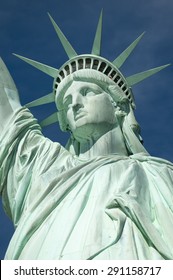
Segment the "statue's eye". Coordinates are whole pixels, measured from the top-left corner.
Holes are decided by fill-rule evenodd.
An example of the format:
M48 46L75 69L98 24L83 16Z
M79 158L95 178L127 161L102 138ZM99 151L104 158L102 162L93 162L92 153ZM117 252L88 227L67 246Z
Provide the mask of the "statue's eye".
M87 92L87 96L95 96L97 94L95 92L90 90L90 91Z
M91 90L87 88L83 88L81 91L82 96L87 96L90 91Z
M82 88L81 94L84 96L92 96L96 95L95 91L92 89L88 88L84 88L83 90Z

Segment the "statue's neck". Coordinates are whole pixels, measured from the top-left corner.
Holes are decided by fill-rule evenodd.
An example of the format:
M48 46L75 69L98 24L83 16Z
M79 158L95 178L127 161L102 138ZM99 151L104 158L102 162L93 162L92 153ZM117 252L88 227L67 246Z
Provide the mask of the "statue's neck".
M121 130L119 126L117 126L117 127L106 133L97 140L96 142L92 139L88 140L85 142L80 143L80 148L79 157L82 158L90 159L94 157L101 156L109 155L111 154L128 155L128 153L125 145L123 136Z

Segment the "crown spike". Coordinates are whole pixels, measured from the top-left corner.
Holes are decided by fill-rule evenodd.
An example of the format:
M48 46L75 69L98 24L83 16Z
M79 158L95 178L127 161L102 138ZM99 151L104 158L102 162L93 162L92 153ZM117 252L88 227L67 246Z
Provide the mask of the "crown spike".
M97 27L95 36L93 45L92 50L92 52L91 53L95 55L98 55L99 56L101 52L101 45L102 29L102 22L103 14L103 10L101 10L101 11Z
M124 63L134 49L139 42L143 36L145 32L143 32L134 42L119 55L112 63L118 68L120 68Z
M57 34L69 58L69 59L74 57L78 55L77 54L76 52L71 45L67 39L58 26L48 12L48 15L50 19Z
M46 104L51 103L55 101L54 96L54 94L52 93L50 93L46 95L33 101L26 104L24 105L29 108L30 108Z
M151 76L155 74L165 68L171 65L169 64L168 64L155 68L151 69L147 71L141 72L133 75L126 78L128 85L130 86L134 85Z
M27 63L33 66L41 71L54 78L57 77L58 69L52 67L41 63L25 57L18 55L14 53L12 54L26 62Z
M58 122L58 113L56 112L54 113L42 121L40 122L40 126L43 127L45 127Z

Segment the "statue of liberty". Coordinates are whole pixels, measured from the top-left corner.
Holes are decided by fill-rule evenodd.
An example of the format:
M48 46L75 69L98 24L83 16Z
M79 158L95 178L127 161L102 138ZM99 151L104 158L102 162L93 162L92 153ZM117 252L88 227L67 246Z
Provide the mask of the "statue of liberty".
M166 67L166 65L127 77L121 73L120 68L143 36L139 37L112 62L100 56L102 16L101 12L91 53L78 55L52 18L50 18L57 34L69 58L59 70L49 66L18 55L23 60L54 78L53 92L30 103L25 106L21 105L16 87L4 63L1 60L0 71L0 188L5 211L14 223L15 231L6 253L5 259L15 260L19 259L28 260L46 259L55 260L162 260L173 259L173 164L163 159L150 156L143 145L139 125L134 117L135 102L132 91L132 86ZM63 132L70 131L70 136L67 144L64 148L60 143L53 142L42 134L42 127L58 121ZM29 107L50 103L55 102L58 110L39 124L29 110Z

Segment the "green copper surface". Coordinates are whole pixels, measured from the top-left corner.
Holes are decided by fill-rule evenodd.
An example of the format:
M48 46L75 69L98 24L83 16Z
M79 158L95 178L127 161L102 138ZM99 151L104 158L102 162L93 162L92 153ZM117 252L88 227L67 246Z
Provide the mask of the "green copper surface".
M49 93L49 94L35 100L24 105L29 108L38 106L54 102L55 100L54 94L53 93Z
M58 26L50 15L51 14L48 14L51 21L58 36L63 46L63 47L67 54L69 58L74 58L72 57L77 56L77 53L76 52L71 45L67 39Z
M173 260L173 240L172 236L173 228L173 164L163 159L150 156L142 143L139 125L134 115L131 86L163 69L166 65L133 75L125 79L123 75L118 69L124 62L142 37L140 36L114 61L115 65L100 56L102 12L101 12L93 47L93 54L80 56L73 49L51 17L53 25L70 59L59 70L24 57L18 56L26 62L55 78L54 87L54 92L27 104L28 107L38 106L55 101L57 111L48 117L39 124L28 108L21 106L16 87L11 76L2 60L0 60L0 192L2 196L4 209L14 223L15 231L5 256L5 260L159 260ZM58 121L61 130L70 132L67 145L63 147L59 142L54 142L43 135L41 126L46 126Z
M47 65L33 60L17 54L13 54L22 60L26 62L39 70L50 76L54 78L56 77L58 73L58 69L52 67Z
M89 68L101 72L112 79L119 87L124 89L124 92L131 103L135 109L133 95L130 87L138 83L154 74L163 69L168 65L161 66L153 69L130 76L126 78L123 75L119 70L119 69L123 64L129 56L141 39L144 34L144 32L126 49L112 62L100 56L101 50L102 25L103 11L101 11L97 27L92 50L91 54L82 55L78 55L51 16L48 14L50 19L59 38L70 60L65 63L59 70L49 66L33 60L24 57L19 55L15 55L21 59L54 78L54 86L58 86L61 81L69 75L76 71ZM34 101L30 104L39 104L36 102ZM46 104L47 100L46 98L44 103L42 104Z
M97 28L94 41L92 51L91 53L95 55L98 55L99 56L101 52L101 46L102 30L102 25L103 11L101 11L101 12Z
M143 37L144 33L142 33L133 43L118 56L112 63L118 68L120 68L124 63L134 49L141 39Z
M54 113L42 121L40 122L40 126L43 127L47 126L51 124L59 122L58 121L58 115L56 111L55 113Z
M5 260L128 260L173 260L173 246L172 235L173 215L172 206L173 164L165 160L150 156L140 142L134 129L137 124L133 114L133 109L129 110L128 100L121 100L120 90L117 86L113 86L109 78L103 78L103 73L97 73L98 77L93 79L93 71L89 77L89 70L83 70L86 74L85 79L74 80L66 88L62 101L64 105L71 136L68 144L65 148L43 136L40 126L28 109L21 107L18 97L4 90L4 83L0 83L1 96L0 113L5 111L9 116L8 126L5 118L0 118L0 123L3 127L0 136L0 191L2 195L6 211L11 218L16 229L5 256ZM57 117L57 112L41 124L53 123ZM19 108L7 107L14 99ZM59 93L57 89L56 101L59 101ZM100 86L106 82L105 91ZM0 68L0 78L4 68ZM114 95L114 101L110 97Z
M171 65L169 64L167 64L165 65L151 69L140 73L135 74L126 78L127 81L129 85L130 86L134 85L151 76L162 70L167 67Z

